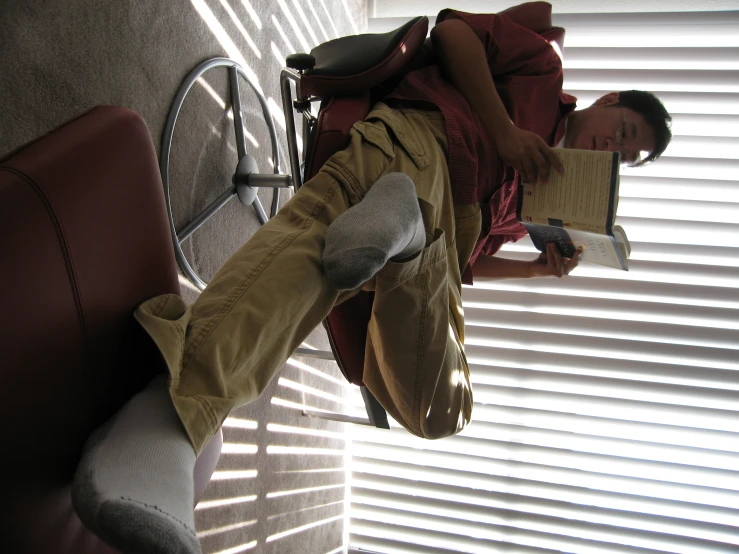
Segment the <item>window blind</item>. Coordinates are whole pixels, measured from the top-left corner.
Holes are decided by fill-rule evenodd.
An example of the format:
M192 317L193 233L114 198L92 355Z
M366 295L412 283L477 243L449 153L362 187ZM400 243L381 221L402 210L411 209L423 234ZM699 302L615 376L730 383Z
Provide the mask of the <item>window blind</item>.
M509 280L464 288L467 345L475 402L472 422L460 435L435 442L416 439L394 423L390 431L354 426L347 433L351 459L349 511L349 552L405 553L512 552L644 553L648 552L739 553L739 71L739 11L680 13L572 13L555 15L555 24L567 28L564 53L565 90L577 96L582 108L610 90L647 89L660 96L673 117L674 140L660 160L648 167L622 170L617 223L624 227L633 245L629 273L582 264L571 276L561 279ZM531 259L536 253L528 238L503 249L507 258ZM356 398L356 414L362 414L361 398Z

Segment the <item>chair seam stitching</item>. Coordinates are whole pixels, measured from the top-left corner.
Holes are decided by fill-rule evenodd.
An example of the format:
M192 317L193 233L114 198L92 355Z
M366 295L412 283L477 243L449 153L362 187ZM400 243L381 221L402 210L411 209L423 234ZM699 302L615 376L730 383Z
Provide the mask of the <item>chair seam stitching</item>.
M38 184L26 173L13 167L7 166L2 166L3 169L15 174L21 178L41 201L54 227L58 241L62 250L62 254L65 262L65 266L72 289L76 310L85 340L89 344L89 335L85 319L84 309L80 291L76 275L74 271L71 254L63 227L53 208L51 201Z

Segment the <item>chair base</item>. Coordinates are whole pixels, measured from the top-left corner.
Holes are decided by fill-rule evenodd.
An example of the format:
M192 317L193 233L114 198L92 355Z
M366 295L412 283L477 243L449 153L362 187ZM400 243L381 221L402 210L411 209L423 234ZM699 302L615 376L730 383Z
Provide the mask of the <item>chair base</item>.
M367 413L369 417L365 418L330 412L311 410L303 410L303 415L310 417L372 426L374 427L388 429L390 428L386 411L368 389L366 386L361 386L360 389ZM329 360L335 361L334 353L330 351L316 350L304 348L297 348L293 354L297 356Z
M291 186L292 182L290 175L279 175L280 162L279 145L275 126L265 98L261 91L249 78L245 71L236 61L226 58L213 58L203 62L190 72L183 81L176 95L166 121L162 141L160 161L160 170L165 192L168 213L176 259L186 277L202 292L207 283L198 276L186 258L181 247L182 243L205 222L237 195L245 205L253 205L261 225L265 223L268 218L256 194L256 187L268 187L277 188L273 197L271 216L275 215L279 207L279 188ZM231 108L234 124L238 159L231 186L179 231L175 228L172 211L169 178L169 161L174 131L178 115L187 95L196 81L210 69L222 67L228 68L231 100ZM259 174L255 159L247 153L239 88L239 78L245 79L260 102L265 122L269 130L272 146L272 154L276 175L266 174Z
M367 388L363 386L360 389L368 416L369 417L365 418L330 412L311 410L303 410L303 415L308 417L364 425L385 429L390 429L386 411Z

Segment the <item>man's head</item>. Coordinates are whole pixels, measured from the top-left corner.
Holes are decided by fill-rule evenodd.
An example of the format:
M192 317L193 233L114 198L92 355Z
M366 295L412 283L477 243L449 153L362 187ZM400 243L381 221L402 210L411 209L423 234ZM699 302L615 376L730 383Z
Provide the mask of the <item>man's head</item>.
M624 162L630 165L640 165L655 160L664 152L672 137L670 126L672 119L660 101L650 92L631 90L610 93L600 98L590 107L575 112L570 115L564 147L571 148L610 151L620 151Z

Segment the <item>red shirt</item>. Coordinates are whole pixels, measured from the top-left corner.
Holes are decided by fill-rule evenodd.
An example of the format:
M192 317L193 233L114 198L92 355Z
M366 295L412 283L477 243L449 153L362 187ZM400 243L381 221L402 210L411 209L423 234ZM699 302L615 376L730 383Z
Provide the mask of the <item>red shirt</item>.
M507 242L519 240L527 233L516 219L517 187L517 173L500 159L496 147L479 118L459 91L441 75L439 65L432 65L408 74L386 100L390 104L393 99L434 104L444 114L448 144L448 163L453 199L458 204L482 203L482 233L463 276L463 283L472 284L471 268L480 253L493 255ZM505 14L472 14L446 9L439 13L436 23L453 18L464 20L479 37L485 48L488 64L498 93L513 123L520 128L535 133L551 146L557 143L564 134L563 117L575 108L575 98L562 92L563 73L561 59L547 39L562 35L563 30L551 27L551 6L536 2L537 17L544 8L544 26L540 16L537 22L539 33L522 26L527 21ZM525 6L525 12L530 15L530 6Z

